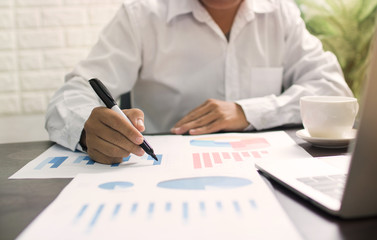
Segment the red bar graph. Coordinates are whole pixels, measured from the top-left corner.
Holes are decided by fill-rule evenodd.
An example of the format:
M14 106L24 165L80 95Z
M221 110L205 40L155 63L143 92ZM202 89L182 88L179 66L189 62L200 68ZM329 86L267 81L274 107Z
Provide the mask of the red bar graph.
M242 155L245 157L250 157L250 154L247 152L242 152Z
M238 152L232 152L232 155L235 161L243 161L243 160Z
M222 154L224 159L231 159L230 154L227 152L223 152Z
M215 164L221 164L222 162L220 155L220 153L216 152L214 153L212 153L212 154L214 161Z
M209 168L213 166L212 165L211 159L209 153L203 153L202 157L203 155L204 166L205 168Z
M260 153L256 151L253 151L251 152L254 157L257 158L261 158L261 157Z
M231 162L236 162L250 161L250 160L263 158L263 154L264 155L268 154L268 151L264 150L262 151L258 151L252 150L254 151L245 152L247 151L241 152L208 152L194 153L192 154L193 158L193 165L194 169L208 168L212 168L218 165Z
M198 169L199 167L199 170L202 166L201 165L201 161L199 153L193 153L193 159L194 169Z

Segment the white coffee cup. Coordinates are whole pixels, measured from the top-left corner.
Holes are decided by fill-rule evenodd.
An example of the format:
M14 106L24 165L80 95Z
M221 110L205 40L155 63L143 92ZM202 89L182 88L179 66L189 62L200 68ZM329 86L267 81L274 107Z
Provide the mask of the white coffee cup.
M307 130L311 137L324 138L341 138L346 137L348 133L352 130L358 110L359 106L356 98L351 97L333 96L308 96L300 98L300 108L302 121L305 129Z

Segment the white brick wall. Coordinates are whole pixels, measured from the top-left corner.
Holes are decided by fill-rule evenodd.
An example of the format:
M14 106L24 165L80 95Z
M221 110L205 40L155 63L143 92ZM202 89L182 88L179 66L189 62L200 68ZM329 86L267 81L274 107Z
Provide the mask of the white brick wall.
M0 0L0 118L11 115L44 114L50 97L54 91L62 85L65 74L71 70L77 62L86 56L90 48L97 39L100 29L108 22L119 7L122 0Z

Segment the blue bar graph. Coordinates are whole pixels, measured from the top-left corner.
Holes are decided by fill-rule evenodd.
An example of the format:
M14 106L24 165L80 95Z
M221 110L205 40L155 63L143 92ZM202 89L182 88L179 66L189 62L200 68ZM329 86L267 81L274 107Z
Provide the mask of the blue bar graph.
M186 203L185 201L182 205L182 214L183 214L182 216L184 220L188 220L189 216L189 209L187 201Z
M149 205L148 210L148 215L151 216L153 215L155 205L152 201Z
M199 207L201 211L202 215L205 215L206 209L205 202L202 201L199 203Z
M75 220L79 220L84 214L88 207L88 204L83 205L82 207L77 214L75 218Z
M241 213L241 209L239 203L237 201L233 201L234 210L239 214Z
M131 208L131 214L135 214L137 210L138 206L138 203L134 203Z
M72 224L77 225L83 223L88 234L94 229L99 221L123 221L125 216L131 220L131 222L133 217L149 219L150 220L159 214L159 209L164 211L167 215L165 217L177 216L173 213L179 213L184 224L187 224L190 220L191 212L199 212L202 218L206 218L211 211L207 211L213 209L220 213L232 211L237 217L241 217L245 211L254 211L257 209L257 205L254 199L238 199L227 202L221 200L213 201L183 201L175 202L167 201L159 203L153 202L149 202L145 204L137 202L116 202L112 204L99 203L91 205L85 202L79 209L75 211ZM130 211L120 211L123 207Z
M249 199L249 202L252 208L256 209L257 208L257 204L256 204L255 200L251 199L250 201Z
M77 164L78 163L80 163L84 161L87 161L86 165L93 165L95 164L95 160L94 162L89 156L80 156L73 162Z
M172 208L172 204L169 202L167 202L165 206L165 210L166 212L170 212Z
M98 208L93 217L89 225L91 228L94 227L94 226L99 218L101 213L104 208L104 204L101 204Z
M62 157L51 157L47 158L33 169L40 170L45 166L48 164L53 164L49 167L52 168L57 168L69 157L66 156Z
M154 161L156 160L154 159L150 156L149 155L145 156L144 156L140 159L130 161L131 159L131 155L130 155L127 157L123 158L122 162L133 162L143 160L153 160L153 165L161 165L162 161L162 155L160 154L155 155L157 156L158 161ZM115 164L111 164L111 167L117 167L122 163L113 163ZM139 158L134 156L133 158Z
M218 202L217 200L216 205L219 211L221 211L223 207L222 208L222 204L219 200Z
M124 157L122 160L122 162L128 162L130 160L131 156L130 154L128 157ZM111 164L111 167L117 167L121 164L119 163L118 163Z
M120 210L121 206L122 205L118 203L118 204L115 205L114 210L112 214L112 216L113 218L117 216Z
M154 160L153 165L161 165L162 159L162 155L161 154L157 154L156 156L158 160L159 161L157 161L150 156L148 154L147 160L153 160L153 162Z

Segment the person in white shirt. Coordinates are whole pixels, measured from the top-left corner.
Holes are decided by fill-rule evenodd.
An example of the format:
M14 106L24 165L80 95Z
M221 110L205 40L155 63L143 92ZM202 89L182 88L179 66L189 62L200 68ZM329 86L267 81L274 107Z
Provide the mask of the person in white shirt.
M54 95L49 105L46 117L46 126L51 140L71 149L86 149L91 158L102 163L120 162L131 153L141 156L145 152L138 146L142 141L141 132L152 133L202 134L224 131L260 130L284 125L301 123L299 111L299 98L306 95L338 95L353 96L345 81L337 60L333 54L323 51L320 41L308 32L296 6L289 0L126 0L113 19L102 32L98 41L86 59L80 62L74 70L66 76L66 82ZM127 92L131 91L133 109L123 110L135 126L128 123L115 112L105 108L88 83L91 78L99 78L116 98Z

